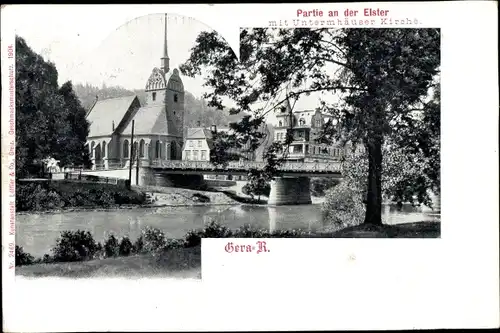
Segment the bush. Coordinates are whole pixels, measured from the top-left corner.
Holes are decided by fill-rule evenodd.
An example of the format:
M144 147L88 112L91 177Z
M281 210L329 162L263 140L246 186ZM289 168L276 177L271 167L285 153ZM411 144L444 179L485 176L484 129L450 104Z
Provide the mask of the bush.
M351 226L359 225L363 222L365 213L365 207L362 200L363 198L362 191L356 189L356 187L351 186L346 182L340 184L327 192L322 208L323 214L323 218L327 231L336 231Z
M260 229L252 227L250 224L245 224L237 229L233 234L233 237L240 238L266 238L270 236L270 234L268 230L264 229Z
M272 231L271 237L274 238L298 238L305 237L309 235L309 232L299 229L294 229L292 230L277 230L273 232Z
M225 238L232 237L232 232L230 229L223 225L215 221L210 221L204 228L202 234L204 239L205 238Z
M128 237L123 237L120 243L119 248L119 255L123 256L127 256L134 252L134 246Z
M138 254L143 253L145 252L144 247L144 239L142 235L140 236L139 236L137 240L134 242L132 252Z
M110 235L106 241L104 245L104 250L106 257L115 257L119 255L120 251L120 247L119 243L117 239L114 235Z
M311 178L311 195L315 196L316 197L322 197L326 195L326 191L334 187L340 183L339 179L333 178L323 177L319 177L317 178Z
M143 248L145 252L152 253L156 253L166 248L167 244L167 240L164 234L161 230L147 226L142 232L144 243Z
M15 248L15 266L29 265L34 263L35 261L34 257L30 254L25 252L24 251L22 247L16 245Z
M57 239L56 246L52 249L53 255L53 260L56 262L72 262L93 259L98 252L98 246L90 232L78 230L76 231L63 231L60 238Z
M201 239L203 235L203 231L201 230L191 230L186 233L184 240L184 246L190 248L188 247L192 247L199 246L201 243Z

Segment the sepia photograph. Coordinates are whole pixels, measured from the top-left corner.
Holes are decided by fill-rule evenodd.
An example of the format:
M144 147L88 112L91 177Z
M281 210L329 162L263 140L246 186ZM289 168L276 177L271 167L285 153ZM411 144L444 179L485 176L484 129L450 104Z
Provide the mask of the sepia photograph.
M29 39L16 35L16 274L41 277L150 276L201 277L201 240L207 238L440 238L440 29L240 28L240 59L217 32L190 18L165 13L136 18L122 26L102 42L96 56L88 56L62 79L58 69L71 63L72 59L51 60L50 51L34 52ZM241 251L260 251L255 245Z

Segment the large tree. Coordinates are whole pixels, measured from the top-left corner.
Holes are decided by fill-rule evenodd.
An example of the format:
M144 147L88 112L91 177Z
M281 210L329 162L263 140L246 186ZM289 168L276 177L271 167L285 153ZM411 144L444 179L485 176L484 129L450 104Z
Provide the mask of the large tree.
M85 111L76 97L72 89L71 83L67 83L58 88L58 73L53 63L47 62L42 57L31 50L23 38L16 36L16 168L17 174L20 178L40 167L44 159L51 157L61 161L60 166L71 164L87 164L90 160L88 156L88 150L84 148L89 125L85 118Z
M292 105L301 95L320 92L325 95L337 95L337 99L326 99L322 101L321 108L323 112L332 114L338 121L337 125L331 122L325 125L321 138L323 142L341 141L364 145L368 159L368 175L366 183L366 210L365 223L381 224L382 186L382 148L387 138L393 138L393 142L403 148L436 155L427 148L433 145L434 138L428 129L435 126L435 119L426 119L429 106L427 98L436 84L440 61L440 29L330 29L324 28L294 29L259 28L241 30L239 60L221 37L214 32L200 34L188 60L180 68L185 75L201 75L204 68L208 74L205 84L212 88L212 92L205 95L211 105L223 109L226 98L235 103L230 112L250 112L253 116L250 123L241 128L243 135L253 135L267 113L283 107L287 99ZM428 174L438 178L439 170L428 170ZM276 168L265 168L264 172L273 172Z

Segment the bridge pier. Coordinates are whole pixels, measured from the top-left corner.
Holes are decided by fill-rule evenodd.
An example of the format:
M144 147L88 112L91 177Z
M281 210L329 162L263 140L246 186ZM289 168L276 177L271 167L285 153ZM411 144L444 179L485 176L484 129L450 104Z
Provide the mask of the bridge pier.
M294 178L288 177L279 177L272 181L271 182L271 189L268 202L269 205L283 205L306 204L311 204L312 202L310 191L310 179L307 177L298 177Z

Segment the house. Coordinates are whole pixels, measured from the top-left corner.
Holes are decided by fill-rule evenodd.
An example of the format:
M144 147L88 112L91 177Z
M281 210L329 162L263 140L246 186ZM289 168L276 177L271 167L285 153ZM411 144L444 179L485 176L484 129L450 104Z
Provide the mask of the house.
M293 140L288 148L287 155L287 160L292 161L313 162L323 160L333 160L338 159L345 154L345 149L339 145L328 145L317 142L321 130L325 123L334 120L332 116L327 114L322 113L319 109L311 110L292 110L290 103L287 99L284 106L275 110L275 116L276 120L274 128L274 141L283 142L286 140L287 133L291 133Z
M182 151L182 159L192 161L210 161L210 150L213 146L212 135L211 130L206 128L197 127L197 128L187 128L187 134Z
M145 105L141 105L136 95L102 100L97 100L87 114L87 119L90 123L90 129L87 142L94 168L122 167L129 164L132 152L138 152L132 157L143 165L148 165L156 160L177 160L182 158L184 110L184 87L178 69L170 69L168 53L167 32L167 18L165 14L164 49L160 68L154 67L145 86L146 98ZM133 120L135 125L132 129ZM134 135L132 139L132 131Z

